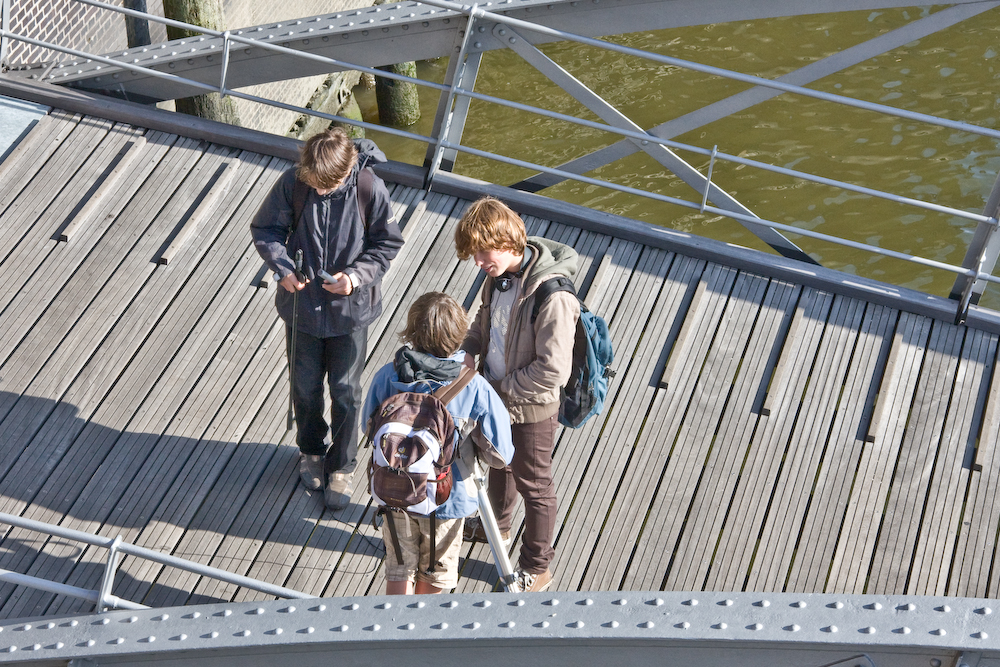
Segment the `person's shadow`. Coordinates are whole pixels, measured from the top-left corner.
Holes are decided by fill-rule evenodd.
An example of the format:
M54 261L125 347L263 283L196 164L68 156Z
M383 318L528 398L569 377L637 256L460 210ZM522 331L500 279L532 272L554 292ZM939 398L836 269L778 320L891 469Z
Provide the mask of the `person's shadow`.
M273 442L233 442L113 429L78 417L74 405L0 391L0 512L112 538L254 578L318 595L322 595L339 561L353 550L380 558L374 546L356 536L358 523L371 519L363 488L355 492L355 503L338 513L324 509L321 492L308 492L298 481L298 450L284 433ZM109 550L0 523L0 568L90 590L99 590ZM139 558L123 557L111 592L118 597L155 607L226 601L253 594L238 587ZM92 612L92 602L5 583L0 588L0 618L25 618L57 613ZM298 556L307 548L331 551L314 557L314 563L298 564ZM284 424L279 415L269 421Z

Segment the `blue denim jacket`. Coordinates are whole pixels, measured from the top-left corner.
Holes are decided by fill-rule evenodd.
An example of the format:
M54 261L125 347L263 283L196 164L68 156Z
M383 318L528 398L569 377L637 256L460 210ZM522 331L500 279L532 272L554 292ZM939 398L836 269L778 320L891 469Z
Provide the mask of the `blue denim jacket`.
M508 464L513 457L513 447L509 416L500 397L485 378L477 374L467 386L449 403L448 408L460 432L468 432L466 425L478 423L487 442L491 444ZM390 362L377 371L371 382L363 414L370 417L386 398L402 391L429 393L448 383L431 380L422 380L410 383L400 382L394 364ZM454 483L450 497L436 512L437 518L443 520L466 517L475 514L479 505L473 480L464 478L457 463L452 465ZM450 358L459 362L466 356L462 350Z

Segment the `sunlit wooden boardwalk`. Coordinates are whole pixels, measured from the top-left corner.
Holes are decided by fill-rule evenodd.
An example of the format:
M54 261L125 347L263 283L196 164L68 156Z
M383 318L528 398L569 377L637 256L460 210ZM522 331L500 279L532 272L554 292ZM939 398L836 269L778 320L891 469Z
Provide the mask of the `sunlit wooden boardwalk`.
M623 221L622 234L610 232L611 217L557 205L552 216L528 215L530 231L573 245L585 260L577 284L592 309L609 319L618 354L611 401L601 418L560 436L555 457L560 509L554 588L565 590L684 590L902 593L988 597L1000 595L996 560L1000 377L994 374L998 343L996 322L984 313L973 327L946 322L947 302L765 255ZM275 289L249 241L248 221L288 159L56 108L0 166L0 510L122 540L317 595L340 596L382 592L382 545L362 481L348 510L333 514L298 484L297 451L285 429L287 390L283 331L272 304ZM475 309L478 270L456 259L451 238L468 196L425 191L403 179L389 186L408 241L385 280L385 313L371 329L365 380L393 354L408 305L422 292L442 289ZM99 586L105 553L18 529L1 530L0 567L91 589ZM253 592L126 558L116 580L115 595L153 606L255 598ZM0 618L91 610L86 602L8 585L0 587ZM464 551L459 591L489 591L497 577L482 545Z

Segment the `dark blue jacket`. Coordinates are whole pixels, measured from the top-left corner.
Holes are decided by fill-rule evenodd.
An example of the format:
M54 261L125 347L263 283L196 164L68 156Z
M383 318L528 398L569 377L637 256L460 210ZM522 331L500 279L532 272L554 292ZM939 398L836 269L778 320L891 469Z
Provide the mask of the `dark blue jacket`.
M302 216L292 235L288 237L293 218L293 196L295 169L290 169L280 176L251 222L251 232L256 249L279 280L294 271L293 257L298 249L303 249L303 272L310 282L299 296L298 330L315 337L331 337L350 333L370 324L381 314L381 279L404 242L393 214L385 184L376 175L374 182L371 216L366 229L361 216L356 189L359 170L370 164L387 161L384 155L371 140L358 140L359 162L345 184L330 194L321 196L313 188L309 189ZM332 274L343 272L356 275L358 287L348 296L334 295L324 290L316 272L321 268ZM279 314L286 323L292 323L293 295L279 285L275 302Z

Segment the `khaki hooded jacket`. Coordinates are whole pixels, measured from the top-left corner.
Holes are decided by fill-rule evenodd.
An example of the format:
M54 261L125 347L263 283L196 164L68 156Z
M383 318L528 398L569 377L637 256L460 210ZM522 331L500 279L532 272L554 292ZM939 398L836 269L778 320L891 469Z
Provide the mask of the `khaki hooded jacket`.
M542 281L562 275L573 280L578 268L578 253L568 246L539 237L528 237L528 244L532 250L532 256L525 270L521 292L511 311L504 356L507 374L495 386L510 414L512 423L535 423L556 414L559 408L560 390L568 380L571 370L576 327L580 314L579 303L575 295L564 291L554 293L541 305L535 323L531 322L535 291ZM479 356L479 370L482 371L490 334L490 305L495 279L487 277L482 289L482 304L472 322L462 348L470 354Z

